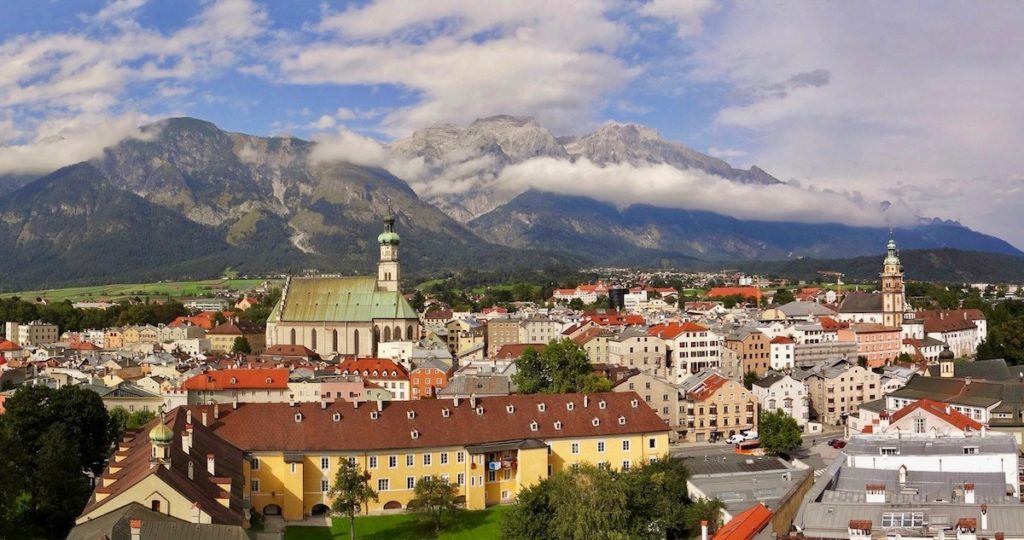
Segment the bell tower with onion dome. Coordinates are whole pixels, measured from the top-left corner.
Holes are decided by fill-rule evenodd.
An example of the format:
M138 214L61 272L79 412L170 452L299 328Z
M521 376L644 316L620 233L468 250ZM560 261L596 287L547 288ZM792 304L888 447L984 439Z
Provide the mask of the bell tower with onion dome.
M385 229L378 237L378 241L380 248L380 256L378 266L377 289L383 291L398 292L400 276L399 251L400 236L394 231L395 219L391 213L384 219Z
M880 276L881 280L881 289L883 300L883 325L891 328L902 328L903 314L905 307L905 293L903 268L899 258L895 240L890 231L890 236L887 246L887 255L883 263L883 271Z

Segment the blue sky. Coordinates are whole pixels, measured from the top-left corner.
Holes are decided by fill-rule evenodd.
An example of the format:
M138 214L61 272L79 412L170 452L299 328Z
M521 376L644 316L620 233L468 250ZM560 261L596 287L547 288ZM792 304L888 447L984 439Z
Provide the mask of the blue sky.
M531 115L558 135L587 132L610 120L648 124L667 137L745 168L755 163L781 179L809 190L832 190L869 205L884 200L901 202L919 215L949 218L1024 246L1020 208L1024 203L1024 105L1019 98L1024 82L1024 4L1017 2L725 2L713 0L616 0L551 3L538 0L466 0L330 2L262 2L255 0L95 0L4 3L0 20L0 173L34 174L89 157L148 122L170 115L194 115L234 131L319 137L349 129L387 142L438 121L462 124L493 114Z

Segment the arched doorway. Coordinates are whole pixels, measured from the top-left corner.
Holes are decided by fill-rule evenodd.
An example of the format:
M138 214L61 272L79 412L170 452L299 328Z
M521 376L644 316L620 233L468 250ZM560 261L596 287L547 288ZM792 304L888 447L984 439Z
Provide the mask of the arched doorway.
M325 516L330 508L324 504L317 504L312 507L311 512L311 516L316 517Z
M407 327L406 338L406 339L411 341L415 339L414 336L413 331L413 327L414 326L410 325Z
M402 506L400 502L392 500L386 503L383 507L384 510L398 510L402 508Z
M262 514L265 516L280 516L282 511L280 506L275 504L271 504L264 507Z

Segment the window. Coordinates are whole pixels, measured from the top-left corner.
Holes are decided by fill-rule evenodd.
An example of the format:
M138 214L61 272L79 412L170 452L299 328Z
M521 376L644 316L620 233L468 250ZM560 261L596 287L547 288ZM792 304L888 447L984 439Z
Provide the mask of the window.
M657 442L656 438L652 437L651 436L648 440L648 448L653 449L657 447Z
M330 466L330 461L329 457L321 457L321 459L320 466L322 470L328 470Z
M605 452L605 441L598 441L597 444L597 450L600 454L601 453Z
M260 470L260 458L256 457L252 458L251 466L251 470L256 471Z
M326 493L331 490L330 489L329 481L326 479L322 479L321 482L321 491L325 493Z
M381 479L378 479L377 490L379 492L389 491L390 487L389 480L390 479L385 478Z
M488 472L488 482L494 482L497 480L496 471L492 470Z
M444 452L440 453L440 465L444 465L448 464L449 460L449 455L447 452Z
M464 463L465 459L465 453L462 451L458 451L456 455L456 462L459 463Z
M623 440L622 443L622 450L625 451L629 451L630 449L630 441L628 440Z
M572 454L576 455L580 453L580 445L578 442L575 442L571 443L571 454Z
M977 454L978 450L978 447L971 446L967 447L963 447L963 453L966 455L973 455Z
M882 528L918 528L923 526L923 512L884 512L882 516Z
M415 477L411 476L410 476L408 477L407 478L406 489L413 490L415 487Z
M432 463L432 454L430 453L424 453L423 456L423 465L426 466L430 466Z
M926 420L924 417L914 418L914 433L920 434L924 434L926 431Z
M894 447L881 447L880 450L880 454L889 456L894 455L899 455L899 449Z
M414 466L414 455L412 454L407 454L406 459L406 467L410 467Z
M377 456L370 456L369 459L369 468L377 468L378 464L378 460Z
M463 473L458 473L456 479L456 485L461 486L465 484L465 474Z
M296 463L291 463L290 466L290 472L294 474L295 473L296 473L297 468Z
M251 480L251 492L254 493L259 493L260 489L260 482L258 479L255 479Z
M626 471L630 470L631 464L632 463L628 460L623 460L621 470Z
M507 468L506 467L503 471L503 479L506 480L510 480L511 478L511 470Z
M397 466L398 459L396 455L392 455L388 457L388 464L389 468L396 468Z

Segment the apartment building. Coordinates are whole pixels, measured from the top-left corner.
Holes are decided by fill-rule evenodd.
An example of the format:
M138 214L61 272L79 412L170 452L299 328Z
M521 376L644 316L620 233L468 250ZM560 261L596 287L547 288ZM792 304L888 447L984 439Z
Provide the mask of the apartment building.
M881 375L857 365L840 360L820 364L809 370L797 370L792 376L806 386L810 400L811 412L822 424L839 425L845 424L846 417L857 411L861 404L884 397L881 390Z
M666 356L665 343L662 339L651 335L639 328L626 328L608 338L608 364L637 369L651 373L662 373Z
M702 325L690 322L670 323L652 326L648 331L651 335L657 336L664 340L668 349L669 362L676 382L681 382L690 376L704 370L721 368L722 353L724 342L722 336Z
M737 353L742 362L744 374L752 371L762 378L769 369L770 355L770 338L755 327L741 327L728 333L725 339L725 346Z
M705 371L692 376L680 385L680 390L684 393L685 423L679 426L681 440L688 442L708 442L723 439L740 432L757 428L758 406L757 397L736 380L726 378L714 371Z

